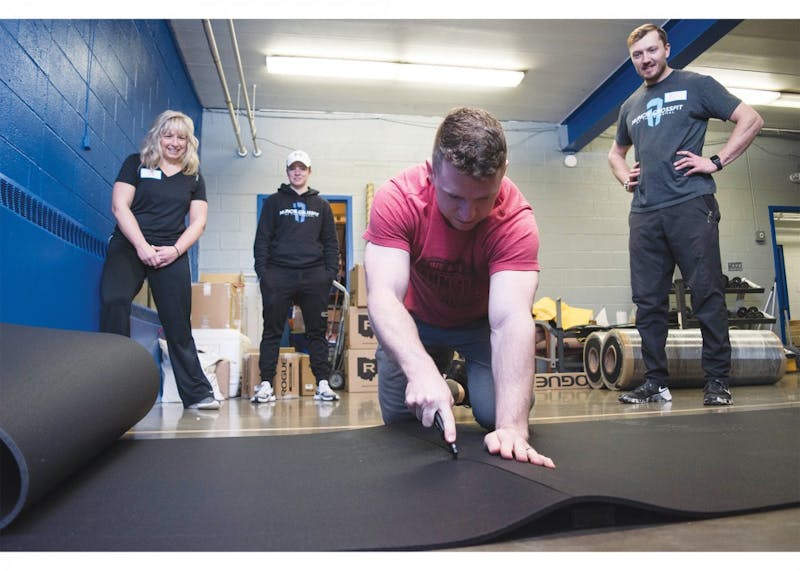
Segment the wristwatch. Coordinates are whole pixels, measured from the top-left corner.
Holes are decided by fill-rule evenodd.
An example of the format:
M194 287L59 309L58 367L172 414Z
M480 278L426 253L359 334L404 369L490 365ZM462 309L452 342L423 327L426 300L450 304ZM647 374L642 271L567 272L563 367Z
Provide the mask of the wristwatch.
M722 171L723 167L722 163L718 155L714 155L710 157L711 162L716 166L718 171Z

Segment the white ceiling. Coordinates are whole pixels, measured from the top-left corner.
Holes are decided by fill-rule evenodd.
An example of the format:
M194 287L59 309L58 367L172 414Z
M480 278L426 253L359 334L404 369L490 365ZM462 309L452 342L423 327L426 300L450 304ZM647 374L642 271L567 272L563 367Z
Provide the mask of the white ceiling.
M456 105L475 105L490 109L499 119L560 123L628 59L625 40L630 30L647 20L343 20L240 19L233 22L249 97L255 109L276 110L325 111L441 116ZM800 20L745 20L685 68L712 75L725 84L735 81L741 87L777 89L800 94ZM298 55L400 61L528 70L525 78L518 88L493 90L436 87L382 82L267 76L265 64L266 55ZM227 105L202 20L170 20L185 65L204 108L226 109ZM227 20L210 21L233 105L244 109L244 100ZM800 132L800 110L758 107L769 128Z

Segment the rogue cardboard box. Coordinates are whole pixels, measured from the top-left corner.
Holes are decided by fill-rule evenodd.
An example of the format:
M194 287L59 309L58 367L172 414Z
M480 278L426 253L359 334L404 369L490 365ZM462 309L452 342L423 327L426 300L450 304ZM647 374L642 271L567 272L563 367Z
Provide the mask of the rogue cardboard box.
M368 313L366 308L357 308L353 307L348 311L346 329L345 333L346 337L346 346L351 349L373 349L377 347L378 343L370 322Z
M300 353L280 353L277 365L277 370L272 383L275 394L277 399L299 398L300 370Z
M346 371L345 369L346 382L346 388L347 392L377 392L378 382L378 378L377 365L375 355L375 349L350 349L345 353Z
M300 373L300 360L301 354L294 352L294 347L281 347L278 360L276 373L272 380L273 389L277 398L295 398L299 397ZM254 395L256 386L260 384L261 380L259 361L260 351L251 348L243 356L243 371L241 397L249 399Z

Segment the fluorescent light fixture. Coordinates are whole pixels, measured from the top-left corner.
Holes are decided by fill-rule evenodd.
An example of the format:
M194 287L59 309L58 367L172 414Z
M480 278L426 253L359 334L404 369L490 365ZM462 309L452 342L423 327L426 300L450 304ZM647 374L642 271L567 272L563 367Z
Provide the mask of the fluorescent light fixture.
M516 71L480 68L388 62L357 60L349 60L287 56L266 56L267 73L308 76L414 82L422 83L478 86L483 87L515 87L521 82L525 74L521 71Z
M800 109L800 94L788 93L784 93L778 91L729 87L728 90L749 105L763 105L777 107L796 108Z
M775 91L741 88L729 88L729 91L734 95L749 105L767 105L778 99L780 93Z
M781 93L777 100L773 101L770 105L778 107L782 107L795 108L800 109L800 94L790 93Z

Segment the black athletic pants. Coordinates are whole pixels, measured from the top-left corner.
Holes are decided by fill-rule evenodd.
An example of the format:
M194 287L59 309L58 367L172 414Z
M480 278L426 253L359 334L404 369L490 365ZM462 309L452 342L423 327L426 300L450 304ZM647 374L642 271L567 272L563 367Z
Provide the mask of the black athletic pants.
M143 264L129 241L123 237L114 236L110 242L103 270L100 289L101 301L100 330L130 337L130 318L132 301L146 278L153 295L164 332L179 394L185 407L213 396L213 390L202 369L191 330L191 278L188 256L184 253L173 263L161 269L154 269Z
M328 319L327 313L332 280L323 265L314 268L302 269L292 269L276 267L269 267L264 275L260 277L260 289L262 294L264 327L260 348L259 363L261 379L271 382L276 372L281 339L292 303L298 305L302 311L309 351L311 368L317 382L329 379L331 368L329 360L328 343L325 336Z
M636 325L642 339L642 358L646 368L645 379L665 385L668 377L667 357L665 348L668 332L669 293L676 264L690 289L693 317L699 321L703 340L702 363L706 379L727 379L730 372L731 351L719 243L718 223L721 215L714 195L705 195L677 205L646 213L629 213L630 234L629 242L631 282L633 301L637 306Z

